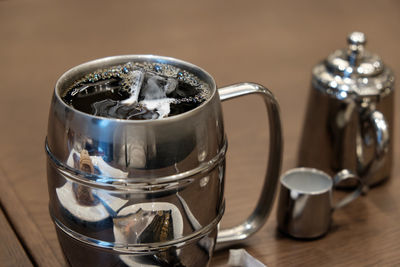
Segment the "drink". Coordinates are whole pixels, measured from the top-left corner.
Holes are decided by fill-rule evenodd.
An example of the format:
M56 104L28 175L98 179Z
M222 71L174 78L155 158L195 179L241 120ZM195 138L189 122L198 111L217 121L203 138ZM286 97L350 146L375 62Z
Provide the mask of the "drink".
M98 116L112 118L138 120L151 119L159 119L181 114L197 107L206 100L210 93L210 89L208 85L196 76L189 72L170 65L157 63L130 63L115 66L105 69L100 69L87 75L73 83L62 98L66 103L83 112Z

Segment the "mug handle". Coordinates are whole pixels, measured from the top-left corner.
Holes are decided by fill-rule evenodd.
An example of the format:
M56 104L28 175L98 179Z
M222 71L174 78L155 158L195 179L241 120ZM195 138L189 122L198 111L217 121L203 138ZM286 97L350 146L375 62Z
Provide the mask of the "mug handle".
M260 85L253 83L240 83L218 89L219 94L221 101L229 100L234 98L251 94L256 94L263 98L268 114L270 143L269 150L268 165L261 194L255 208L249 217L242 223L234 227L227 229L223 229L218 231L216 248L218 249L232 245L246 239L260 229L267 219L273 205L279 176L281 168L283 144L282 137L280 116L279 107L277 101L271 92L266 88Z
M389 127L383 115L380 111L376 110L372 111L368 109L367 114L364 120L368 121L372 126L374 130L375 144L375 155L372 161L368 165L364 166L363 164L364 160L363 152L362 148L359 153L357 153L361 171L360 172L364 178L366 187L369 185L369 177L375 173L381 166L384 162L385 156L388 153L390 140L389 131ZM365 190L368 188L363 188Z
M349 195L345 197L333 206L332 211L342 208L354 200L361 195L362 191L363 193L364 184L360 178L349 170L347 169L343 169L343 170L336 174L333 179L333 183L335 187L341 182L348 179L352 179L356 180L358 184L355 190L349 193Z

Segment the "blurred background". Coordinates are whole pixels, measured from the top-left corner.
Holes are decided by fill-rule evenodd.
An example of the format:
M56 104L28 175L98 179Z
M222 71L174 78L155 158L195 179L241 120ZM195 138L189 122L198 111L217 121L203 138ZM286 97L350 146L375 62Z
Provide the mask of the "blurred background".
M299 1L86 1L36 1L0 0L0 120L1 124L0 139L0 170L13 186L16 193L57 255L61 258L53 227L47 213L47 190L45 168L44 138L46 134L48 110L53 87L59 76L71 67L96 58L126 54L153 54L173 57L188 61L205 69L215 78L219 87L239 82L251 81L265 85L274 93L280 103L285 143L283 170L294 167L309 87L312 67L336 49L346 47L346 35L354 30L366 32L368 50L380 55L385 63L392 68L395 74L400 75L400 1L392 0L372 1L319 1L315 0ZM241 222L243 214L248 214L257 199L257 194L245 193L259 190L266 163L265 147L267 143L267 121L261 100L255 97L247 97L242 99L223 103L225 123L229 144L226 187L227 209L222 225L227 226ZM276 223L274 212L264 231L269 233L254 236L249 242L249 252L267 263L278 263L277 253L279 246L274 245ZM223 265L227 260L227 252L215 254L213 266ZM399 94L396 93L396 117L399 112ZM246 150L236 148L238 144L246 144ZM243 185L232 188L233 183ZM238 127L242 128L240 132L233 130ZM247 175L250 170L255 177Z

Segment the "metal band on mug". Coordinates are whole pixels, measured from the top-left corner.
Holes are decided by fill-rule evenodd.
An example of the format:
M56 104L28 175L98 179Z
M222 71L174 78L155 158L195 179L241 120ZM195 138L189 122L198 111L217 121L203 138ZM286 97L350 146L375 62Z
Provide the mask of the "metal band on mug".
M45 148L49 161L55 166L57 170L61 172L66 179L79 183L89 185L92 187L109 189L114 188L118 190L141 189L145 189L151 187L152 185L161 186L165 183L177 182L189 178L198 174L207 172L211 170L225 159L227 148L227 142L225 137L223 146L215 157L208 161L200 163L197 167L188 171L167 176L161 177L142 178L140 177L116 178L93 174L88 174L71 167L57 159L51 152L46 139Z

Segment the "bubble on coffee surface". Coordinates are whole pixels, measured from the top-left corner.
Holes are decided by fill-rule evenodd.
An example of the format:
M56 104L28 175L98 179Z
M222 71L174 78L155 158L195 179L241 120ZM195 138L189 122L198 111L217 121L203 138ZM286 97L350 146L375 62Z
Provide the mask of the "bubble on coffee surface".
M186 112L199 106L210 96L210 90L209 85L190 72L183 70L171 65L158 63L140 62L130 62L123 65L119 65L104 69L100 69L86 75L73 83L62 98L66 103L83 112L98 116L105 117L124 119L144 120L149 119L159 119L176 115Z

